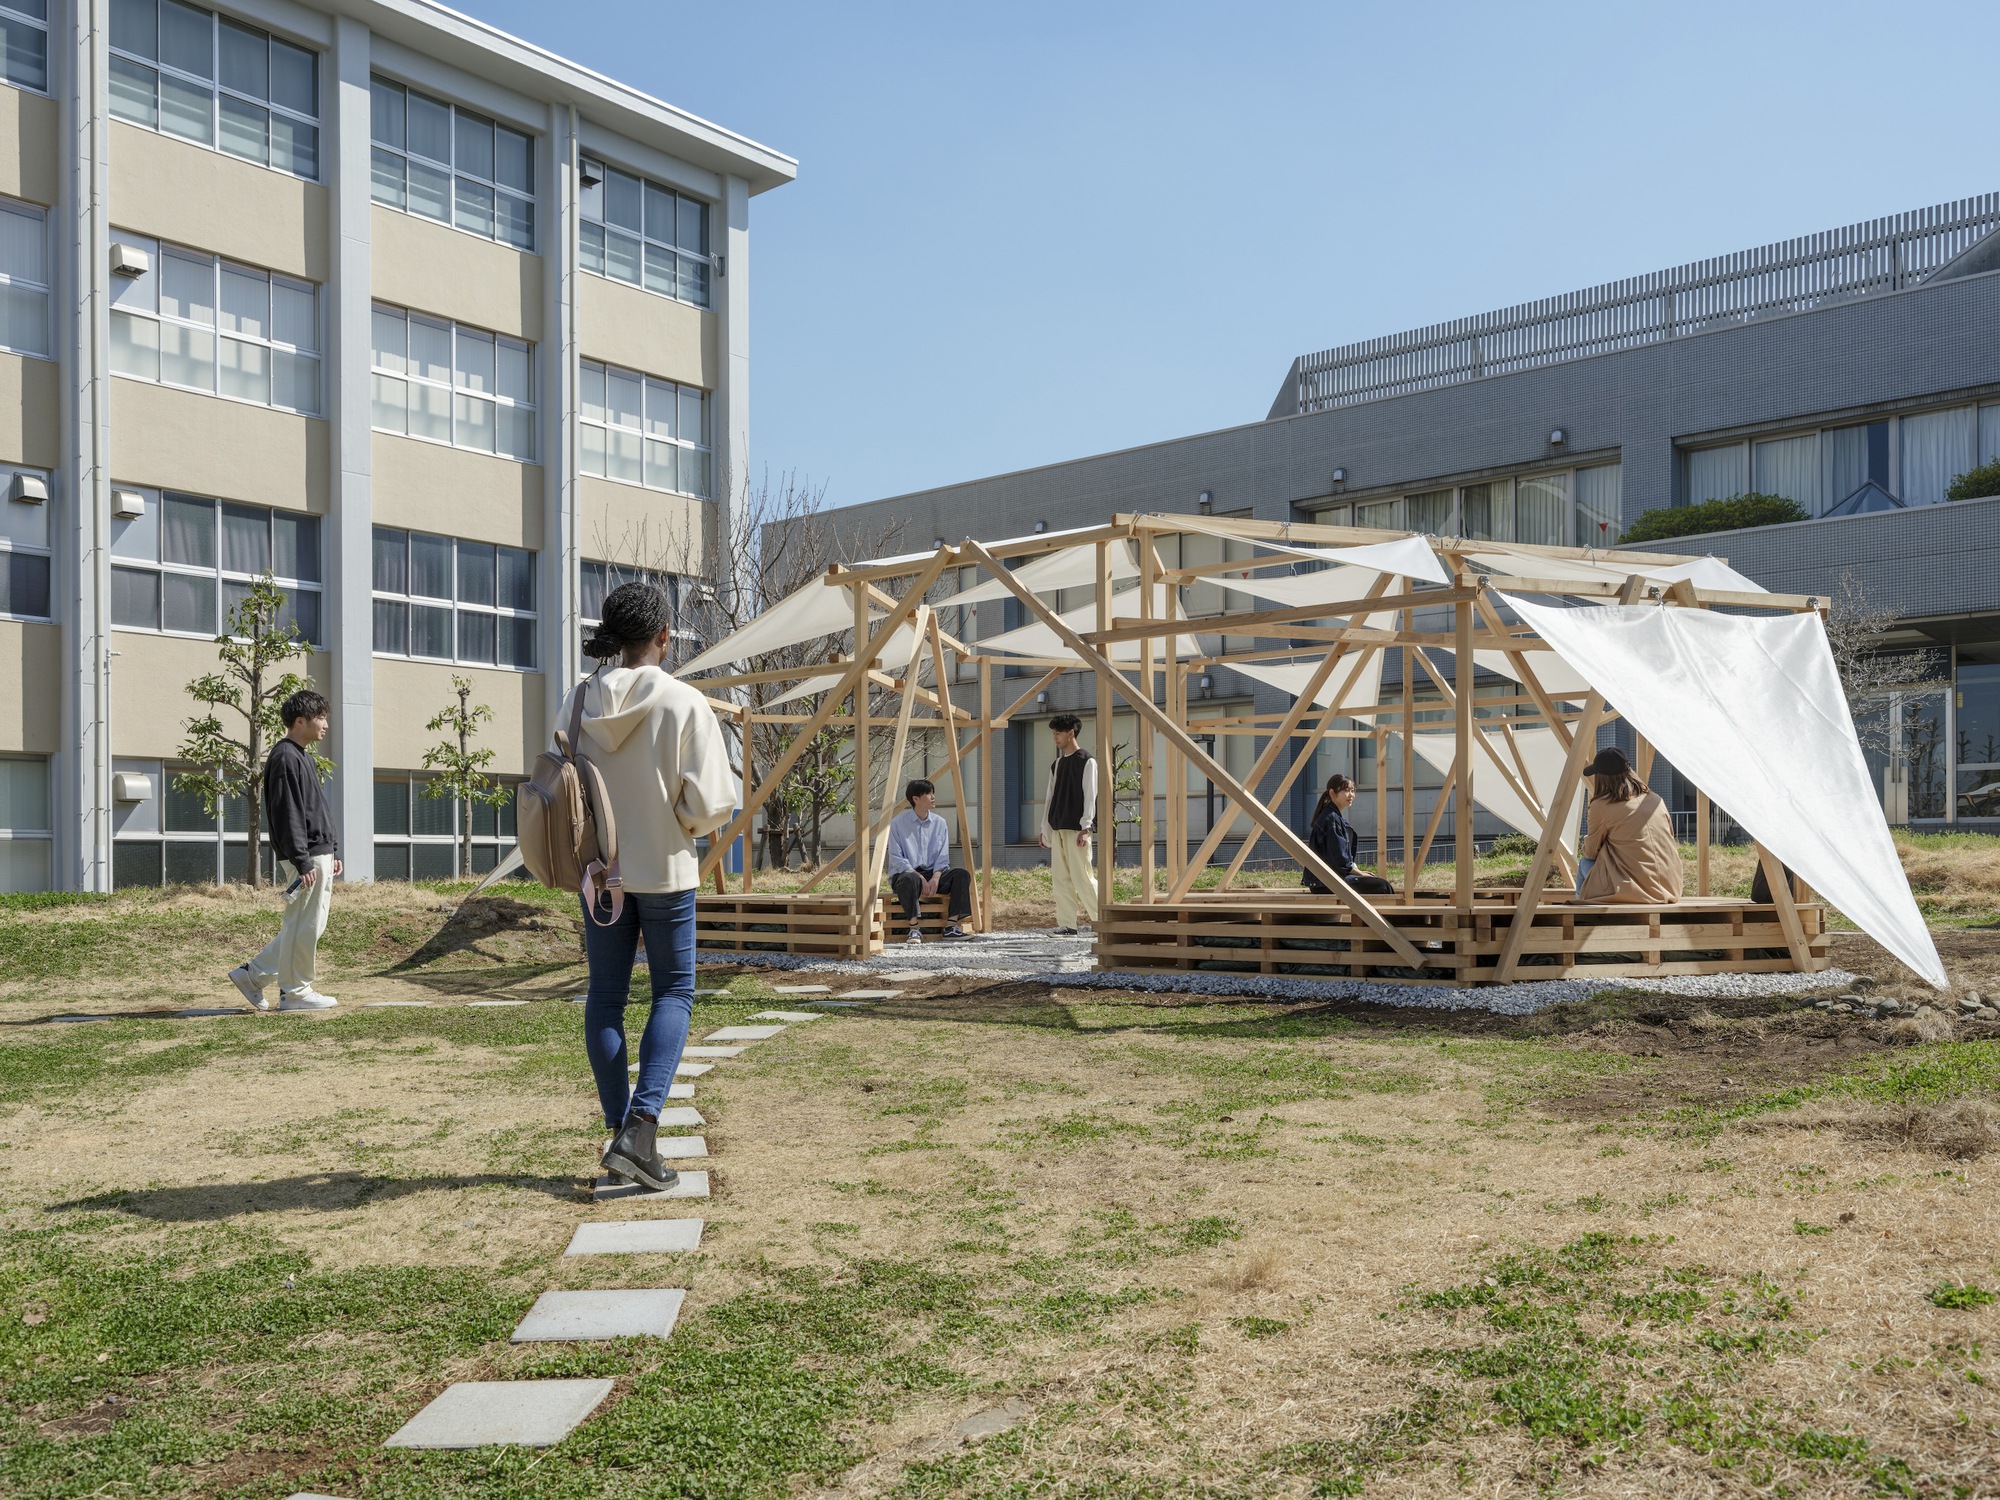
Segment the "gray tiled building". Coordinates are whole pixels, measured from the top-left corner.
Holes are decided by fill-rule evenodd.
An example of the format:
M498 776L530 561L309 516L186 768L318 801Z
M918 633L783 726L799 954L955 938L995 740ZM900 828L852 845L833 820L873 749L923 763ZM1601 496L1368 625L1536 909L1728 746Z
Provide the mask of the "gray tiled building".
M1182 511L1361 525L1579 546L1613 543L1640 512L1750 492L1786 495L1810 520L1660 544L1664 550L1715 554L1776 591L1831 594L1849 574L1871 603L1903 617L1897 643L1933 650L1951 686L1900 703L1900 751L1873 757L1892 821L2000 830L2000 499L1946 501L1952 480L2000 453L2000 193L1896 216L1297 359L1266 418L1242 426L876 501L851 513L872 532L893 518L907 544L972 532L986 538L1087 523L1121 511ZM1081 682L1060 680L1010 734L996 820L1025 859L1033 841L1040 720L1065 706L1088 711L1091 694ZM1353 768L1365 788L1356 826L1373 829L1373 772L1365 740L1327 746L1320 771ZM1216 672L1210 702L1277 706L1269 691ZM1693 796L1662 767L1659 786L1690 816Z

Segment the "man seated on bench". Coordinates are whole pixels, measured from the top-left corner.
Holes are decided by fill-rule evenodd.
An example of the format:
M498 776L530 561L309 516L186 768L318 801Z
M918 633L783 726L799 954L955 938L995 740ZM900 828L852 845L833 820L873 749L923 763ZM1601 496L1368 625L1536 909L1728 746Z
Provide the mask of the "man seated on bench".
M941 935L948 940L968 936L962 923L971 913L971 876L967 869L949 866L949 835L944 817L933 814L937 791L930 779L911 780L905 788L909 806L893 818L887 834L886 865L891 889L900 900L909 927L907 941L921 944L920 905L922 899L942 893L948 898L948 923Z

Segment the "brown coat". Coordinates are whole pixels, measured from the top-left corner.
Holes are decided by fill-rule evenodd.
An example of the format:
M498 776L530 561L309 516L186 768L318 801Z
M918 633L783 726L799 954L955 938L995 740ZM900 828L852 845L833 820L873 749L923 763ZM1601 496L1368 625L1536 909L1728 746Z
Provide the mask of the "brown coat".
M1584 881L1577 900L1585 904L1606 903L1664 904L1679 902L1683 894L1682 865L1670 818L1659 795L1649 790L1626 803L1598 797L1589 804L1588 829L1579 854L1595 861Z

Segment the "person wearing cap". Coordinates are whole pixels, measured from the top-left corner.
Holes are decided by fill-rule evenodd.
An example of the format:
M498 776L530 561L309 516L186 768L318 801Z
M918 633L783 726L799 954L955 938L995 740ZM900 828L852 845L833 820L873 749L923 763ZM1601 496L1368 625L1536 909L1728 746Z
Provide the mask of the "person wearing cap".
M1683 896L1683 875L1679 849L1663 799L1637 778L1624 752L1612 746L1601 750L1585 770L1594 790L1588 811L1588 830L1581 845L1576 900L1582 904L1676 904Z

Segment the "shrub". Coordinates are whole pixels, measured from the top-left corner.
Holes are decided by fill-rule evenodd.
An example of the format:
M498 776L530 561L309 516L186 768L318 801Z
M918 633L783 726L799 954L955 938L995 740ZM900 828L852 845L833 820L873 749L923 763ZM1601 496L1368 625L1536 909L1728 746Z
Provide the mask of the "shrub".
M1713 532L1756 527L1807 520L1810 516L1788 497L1747 492L1724 499L1712 499L1697 505L1655 508L1643 512L1623 534L1621 545Z
M1491 844L1490 853L1494 857L1515 856L1533 856L1537 848L1537 840L1523 833L1511 832L1496 836Z
M1956 501L2000 495L2000 459L1995 459L1958 475L1946 491L1947 500Z

